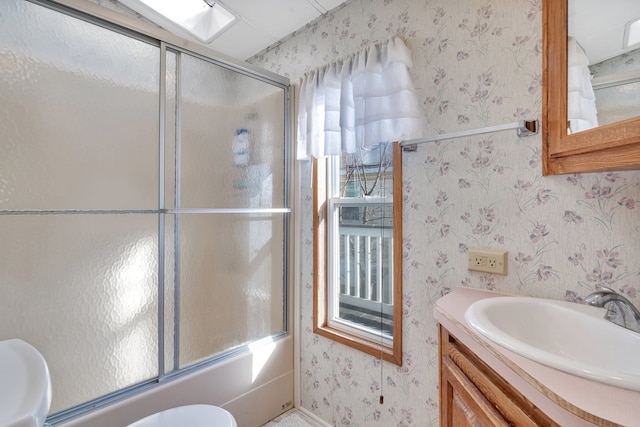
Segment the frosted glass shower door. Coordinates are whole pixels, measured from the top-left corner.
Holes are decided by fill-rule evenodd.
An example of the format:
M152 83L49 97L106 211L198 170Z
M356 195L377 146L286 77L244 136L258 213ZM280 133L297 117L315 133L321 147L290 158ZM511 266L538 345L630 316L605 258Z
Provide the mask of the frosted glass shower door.
M181 50L181 42L162 40L104 20L47 0L0 0L0 273L0 340L20 338L34 345L48 361L53 387L49 423L60 424L133 394L151 390L200 367L224 368L211 366L231 354L248 353L253 342L278 338L286 334L288 227L290 211L286 194L288 177L286 137L287 83ZM236 391L245 395L253 385L243 383Z
M158 376L158 172L159 48L149 44L22 0L1 0L0 9L0 173L0 339L19 338L29 342L42 352L49 365L53 386L52 412L57 412Z
M284 90L249 76L232 71L191 55L182 54L179 103L181 120L177 154L177 196L166 196L176 202L176 252L180 253L176 282L179 292L177 354L180 368L258 340L285 332L285 230L288 211L285 198Z

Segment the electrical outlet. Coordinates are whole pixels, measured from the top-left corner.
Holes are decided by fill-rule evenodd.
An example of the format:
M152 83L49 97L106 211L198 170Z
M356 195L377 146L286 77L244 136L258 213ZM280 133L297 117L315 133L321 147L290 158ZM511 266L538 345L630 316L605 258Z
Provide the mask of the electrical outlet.
M507 264L508 257L507 259L508 252L504 251L497 251L486 249L468 249L468 269L476 271L506 275L508 271Z

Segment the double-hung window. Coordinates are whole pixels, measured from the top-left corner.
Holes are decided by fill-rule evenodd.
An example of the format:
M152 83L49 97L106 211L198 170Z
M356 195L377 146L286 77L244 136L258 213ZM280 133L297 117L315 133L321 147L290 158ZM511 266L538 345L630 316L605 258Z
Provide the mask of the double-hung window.
M374 44L348 57L306 73L301 81L297 103L297 159L314 158L314 266L314 332L394 363L402 365L402 231L401 150L398 143L382 142L415 139L422 135L422 113L410 78L411 52L400 37L393 37L387 41Z
M314 238L315 242L315 329L317 333L399 365L402 361L401 340L402 287L401 272L401 151L397 143L382 143L374 148L315 161L315 208L316 218Z

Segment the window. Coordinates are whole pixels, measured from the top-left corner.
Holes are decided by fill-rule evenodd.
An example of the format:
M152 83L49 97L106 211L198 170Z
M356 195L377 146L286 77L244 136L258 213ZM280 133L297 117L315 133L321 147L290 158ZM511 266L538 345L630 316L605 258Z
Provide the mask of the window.
M214 0L181 0L180 2L163 0L120 0L120 2L162 27L179 35L185 34L207 45L238 21L235 15Z
M314 159L314 282L314 332L398 365L402 364L401 330L402 320L402 268L401 235L402 203L401 150L398 143L384 143L371 150L331 157L325 160Z
M411 53L400 37L393 37L386 42L377 43L351 56L306 73L301 82L297 104L297 159L314 159L314 332L399 365L402 365L402 267L402 230L401 151L398 143L379 143L383 141L411 140L422 135L422 114L410 77ZM335 160L318 160L327 157L342 156Z

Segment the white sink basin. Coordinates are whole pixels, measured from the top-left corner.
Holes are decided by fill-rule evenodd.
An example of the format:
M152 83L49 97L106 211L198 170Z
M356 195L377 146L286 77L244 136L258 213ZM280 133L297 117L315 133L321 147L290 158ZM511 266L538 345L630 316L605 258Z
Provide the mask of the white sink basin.
M0 427L40 427L44 424L51 402L51 386L49 372L45 360L33 346L21 340L13 339L0 342Z
M470 306L465 313L466 321L482 335L499 345L532 360L568 373L604 383L632 390L640 391L640 335L604 319L605 309L567 302L527 297L493 297L478 301Z

